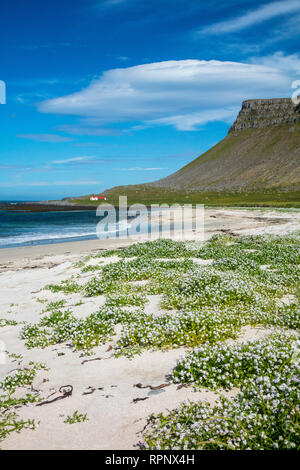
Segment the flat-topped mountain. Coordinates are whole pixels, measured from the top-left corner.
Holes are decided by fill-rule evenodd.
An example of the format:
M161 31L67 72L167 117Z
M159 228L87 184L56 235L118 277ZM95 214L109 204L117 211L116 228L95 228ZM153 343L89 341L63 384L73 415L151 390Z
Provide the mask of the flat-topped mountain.
M295 106L290 99L274 99L270 100L250 100L243 102L241 111L225 138L215 146L175 173L154 183L157 186L209 191L261 190L265 188L271 189L278 188L289 188L300 189L300 117L299 106Z
M291 99L261 99L244 101L240 112L225 138L216 145L184 167L169 176L154 182L146 184L115 187L104 192L109 201L116 201L119 194L128 196L129 202L190 202L208 200L212 203L220 199L220 193L228 195L228 202L233 198L237 201L236 194L243 194L248 196L237 200L247 202L251 200L251 194L258 194L254 199L255 203L260 204L266 193L276 195L267 198L271 201L278 200L282 202L292 200L299 204L300 188L300 105L294 105Z

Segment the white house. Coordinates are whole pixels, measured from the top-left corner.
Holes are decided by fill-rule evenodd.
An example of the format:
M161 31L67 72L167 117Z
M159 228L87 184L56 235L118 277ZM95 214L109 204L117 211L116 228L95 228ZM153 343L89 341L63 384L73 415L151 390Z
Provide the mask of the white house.
M106 200L107 198L104 196L91 196L90 198L90 202L91 201Z

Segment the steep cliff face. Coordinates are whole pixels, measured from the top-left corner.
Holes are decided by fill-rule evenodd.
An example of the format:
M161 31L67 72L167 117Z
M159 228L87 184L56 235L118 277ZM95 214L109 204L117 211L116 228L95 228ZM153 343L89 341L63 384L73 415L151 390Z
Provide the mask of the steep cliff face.
M247 100L242 103L242 107L235 122L230 129L228 133L243 130L250 128L255 129L267 127L300 123L300 105L296 106L291 99L285 98L280 99L269 99Z

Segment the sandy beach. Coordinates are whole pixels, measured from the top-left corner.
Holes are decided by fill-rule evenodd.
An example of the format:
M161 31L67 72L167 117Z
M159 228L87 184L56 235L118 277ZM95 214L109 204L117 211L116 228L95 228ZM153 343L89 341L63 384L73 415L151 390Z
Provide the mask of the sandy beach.
M0 249L0 291L1 317L16 321L18 325L8 325L0 328L0 339L5 346L6 356L5 364L0 364L0 380L15 368L20 368L32 361L45 363L48 369L38 371L32 386L32 390L38 390L44 401L60 396L59 387L70 385L74 388L72 395L64 399L40 406L32 404L18 408L18 415L24 419L34 419L40 423L36 430L25 429L18 433L12 433L1 444L2 449L135 449L141 432L146 424L149 414L171 409L186 399L214 402L218 395L210 391L197 391L192 387L177 388L176 384L168 383L168 377L176 361L187 349L181 348L165 351L147 351L131 359L124 357L114 357L112 352L120 333L117 326L112 342L94 348L92 357L84 358L80 352L74 352L64 343L44 348L27 349L19 334L25 322L31 323L38 322L46 303L58 301L62 294L43 289L47 285L75 277L78 282L86 282L94 276L94 272L81 273L75 264L87 255L94 255L106 249L125 247L137 241L147 240L144 234L131 239L96 240L47 245ZM285 234L299 229L300 211L224 209L206 209L205 214L205 230L204 237L207 241L214 234L228 233L233 235L256 234ZM76 317L84 318L105 304L105 296L83 297L77 293L67 295L65 308L70 308ZM269 333L272 329L243 328L237 341L253 337L260 337ZM70 426L64 423L65 418L75 410L88 415L88 421L74 424ZM162 312L159 295L150 295L144 313ZM115 256L103 258L103 266L119 259ZM190 240L198 240L198 232L189 233ZM8 354L22 355L22 359L10 358ZM91 258L91 265L100 260ZM231 390L230 395L234 395L237 391ZM135 384L142 384L142 389Z
M200 236L207 240L216 233L235 233L239 235L248 234L261 234L268 233L283 234L299 229L300 214L300 210L239 209L205 209L204 218L204 234L191 231L186 234L185 239L198 240ZM146 234L141 235L137 234L129 239L112 239L100 240L102 239L40 245L23 247L4 248L0 250L0 270L8 267L28 265L34 261L41 261L41 257L53 258L63 255L70 260L82 255L108 249L127 247L132 243L145 241L149 239ZM163 217L166 221L170 220L170 214L165 209ZM181 216L181 213L175 211L175 220ZM152 234L153 239L158 238L159 234ZM175 232L173 238L180 239Z

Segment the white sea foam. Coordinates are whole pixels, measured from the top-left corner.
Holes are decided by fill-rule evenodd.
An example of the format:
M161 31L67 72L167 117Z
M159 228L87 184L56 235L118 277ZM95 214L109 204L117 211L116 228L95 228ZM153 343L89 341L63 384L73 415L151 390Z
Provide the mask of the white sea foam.
M49 231L49 227L41 228L37 231L34 232L28 231L19 235L0 237L0 247L5 247L17 245L34 244L49 242L56 242L60 240L79 239L90 237L97 238L96 225L72 227L74 231L68 227L61 227L59 231ZM103 230L100 234L100 238L103 232L103 237L107 237L110 234L115 234L118 232L123 232L131 226L125 221L121 221L115 224L110 224L108 230Z

